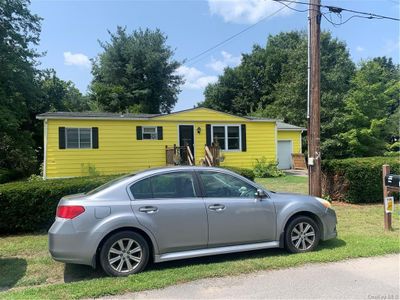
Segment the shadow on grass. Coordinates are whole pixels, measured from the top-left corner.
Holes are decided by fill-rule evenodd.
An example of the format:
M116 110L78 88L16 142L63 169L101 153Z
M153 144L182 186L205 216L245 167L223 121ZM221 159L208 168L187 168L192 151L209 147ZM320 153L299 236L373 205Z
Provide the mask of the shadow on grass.
M66 283L78 281L88 280L103 277L106 275L99 269L101 268L94 269L90 266L85 265L69 264L65 264L64 273L64 282Z
M246 259L254 259L268 257L295 255L295 254L288 253L285 249L277 248L272 249L268 249L251 251L228 254L210 256L187 259L173 261L155 264L150 265L146 270L160 270L170 268L176 268L183 267L196 264L208 264L224 262L230 261L234 261ZM342 247L346 245L346 241L339 239L333 239L323 242L321 242L316 251L327 249L332 249Z
M18 281L25 275L27 267L27 263L25 259L17 258L0 258L0 291L4 291L9 289L15 286Z
M254 259L268 257L286 256L291 255L297 255L288 253L286 250L277 248L275 249L269 249L235 253L202 257L197 258L185 259L173 261L154 264L150 264L145 270L163 270L171 268L181 268L192 265L200 265L209 264L232 261L232 262L247 259ZM70 282L88 280L107 276L98 268L95 270L89 266L69 264L66 264L64 272L64 282ZM316 251L327 249L332 249L342 247L346 245L346 242L340 239L333 239L325 242L321 242Z

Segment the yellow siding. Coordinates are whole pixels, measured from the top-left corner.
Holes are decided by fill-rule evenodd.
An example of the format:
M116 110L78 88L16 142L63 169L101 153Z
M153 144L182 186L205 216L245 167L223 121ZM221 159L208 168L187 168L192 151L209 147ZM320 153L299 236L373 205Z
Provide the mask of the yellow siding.
M301 145L301 131L286 131L278 130L278 140L290 140L292 141L293 149L292 148L293 153L300 153L302 152Z
M178 112L153 118L153 120L176 121L180 122L181 121L204 121L208 122L212 121L233 122L243 122L248 120L245 118L236 116L206 108L201 107L190 110Z
M220 114L211 111L210 116L207 121L196 121L197 118L206 118L202 115L204 110L194 110L202 113L197 117L190 112L191 121L155 119L139 121L127 120L48 120L48 134L46 160L46 176L49 178L79 176L91 175L89 169L94 170L100 174L118 174L127 173L152 167L165 166L165 145L172 146L179 143L178 138L178 124L194 125L195 133L195 157L197 165L204 154L204 146L206 142L206 124L246 124L247 142L247 152L241 152L224 151L225 161L221 165L252 168L256 158L264 156L269 160L276 160L276 151L275 122L249 122L243 118ZM58 149L58 127L99 127L99 149ZM136 140L136 126L163 126L163 140ZM201 134L197 133L197 127L201 127ZM186 119L182 112L180 119ZM219 119L214 115L219 114Z

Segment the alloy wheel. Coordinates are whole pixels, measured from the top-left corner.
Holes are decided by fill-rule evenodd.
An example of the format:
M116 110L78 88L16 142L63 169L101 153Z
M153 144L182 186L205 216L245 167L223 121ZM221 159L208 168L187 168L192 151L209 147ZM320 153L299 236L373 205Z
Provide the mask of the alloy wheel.
M300 222L293 227L291 234L291 241L294 247L299 250L304 251L309 249L314 245L316 236L315 231L315 230L312 225L306 222Z
M108 252L108 261L111 267L116 271L122 273L127 273L132 271L138 266L141 261L143 256L142 249L138 242L133 239L129 238L123 238L113 243Z

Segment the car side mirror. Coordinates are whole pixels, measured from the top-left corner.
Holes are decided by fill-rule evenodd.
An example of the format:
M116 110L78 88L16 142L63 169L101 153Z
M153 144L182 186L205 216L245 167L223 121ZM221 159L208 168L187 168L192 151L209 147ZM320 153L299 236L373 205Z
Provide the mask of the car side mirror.
M257 199L263 199L267 197L267 195L265 191L261 189L257 189L256 194L255 194Z

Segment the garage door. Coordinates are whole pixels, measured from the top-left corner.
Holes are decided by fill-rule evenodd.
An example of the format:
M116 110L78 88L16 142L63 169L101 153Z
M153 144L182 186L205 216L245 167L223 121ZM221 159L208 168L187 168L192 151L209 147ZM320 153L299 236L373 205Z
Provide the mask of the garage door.
M292 141L278 141L278 168L281 169L290 169L291 167L291 163L292 145Z

